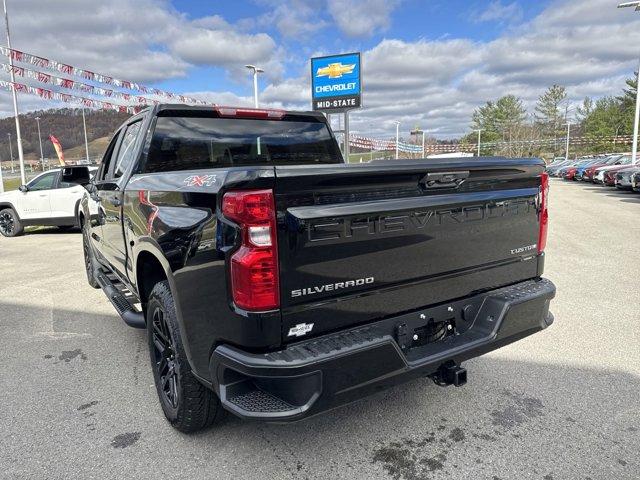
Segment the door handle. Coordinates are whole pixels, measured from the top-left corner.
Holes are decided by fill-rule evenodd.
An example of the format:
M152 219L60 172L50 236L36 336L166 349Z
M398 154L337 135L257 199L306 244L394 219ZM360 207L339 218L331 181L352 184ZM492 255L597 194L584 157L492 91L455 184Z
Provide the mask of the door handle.
M116 207L120 207L122 204L121 200L119 198L115 197L114 198L110 198L110 202L112 206Z

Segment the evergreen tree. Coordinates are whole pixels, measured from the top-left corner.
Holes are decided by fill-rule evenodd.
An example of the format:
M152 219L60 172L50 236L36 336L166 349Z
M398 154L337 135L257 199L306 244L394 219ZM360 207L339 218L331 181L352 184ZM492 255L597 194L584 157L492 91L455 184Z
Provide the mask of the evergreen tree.
M561 127L565 120L565 113L562 108L567 96L565 87L555 84L545 91L538 99L535 109L535 120L542 128L544 134L554 137L560 134Z

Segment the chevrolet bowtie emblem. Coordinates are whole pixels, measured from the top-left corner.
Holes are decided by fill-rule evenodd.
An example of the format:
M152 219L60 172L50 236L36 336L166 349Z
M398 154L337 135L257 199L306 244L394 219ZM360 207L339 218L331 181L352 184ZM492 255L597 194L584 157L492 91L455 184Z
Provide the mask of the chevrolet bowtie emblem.
M318 68L317 73L317 77L327 76L329 78L340 78L343 74L347 74L352 73L356 65L354 64L344 65L341 63L332 63L325 67Z

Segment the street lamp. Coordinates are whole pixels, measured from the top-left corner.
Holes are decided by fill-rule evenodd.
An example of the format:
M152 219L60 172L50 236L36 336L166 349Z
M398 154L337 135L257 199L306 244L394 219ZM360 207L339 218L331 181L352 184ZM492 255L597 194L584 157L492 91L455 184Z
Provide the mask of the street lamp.
M252 71L253 73L254 99L254 102L255 108L259 108L258 97L258 74L264 72L264 70L256 66L248 64L244 66Z
M637 79L640 79L640 65L636 79L636 103L635 107L634 128L633 138L632 153L632 162L633 164L637 163L637 150L638 134L640 111L640 81ZM632 1L618 4L618 8L635 7L635 11L640 11L640 1Z
M40 157L42 166L42 170L44 173L45 169L43 153L42 143L40 125L40 118L38 115L35 119L37 124L38 136L40 148Z
M395 151L395 159L398 159L399 157L399 127L400 123L401 122L397 121L392 122L395 123L396 127L396 132Z
M88 143L87 132L85 116L85 110L83 105L82 110L82 116L83 122L84 136L85 144L86 160L88 164L89 162L89 154Z
M571 123L569 122L566 123L567 129L566 145L565 156L565 161L567 161L569 156L569 149L570 133L570 129Z

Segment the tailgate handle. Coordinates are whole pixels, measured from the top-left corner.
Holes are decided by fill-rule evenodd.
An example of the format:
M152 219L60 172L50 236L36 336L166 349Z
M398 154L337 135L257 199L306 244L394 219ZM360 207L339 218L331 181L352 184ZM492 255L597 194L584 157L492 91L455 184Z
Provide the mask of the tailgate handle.
M457 188L463 181L469 177L469 171L459 171L455 172L435 172L429 173L418 182L425 188L428 189L451 188Z

